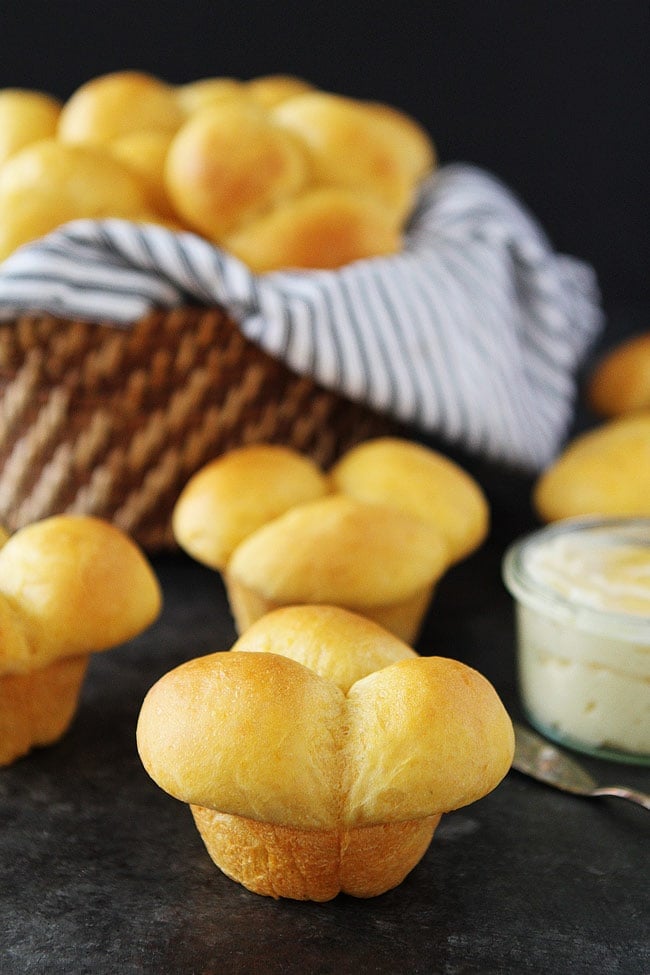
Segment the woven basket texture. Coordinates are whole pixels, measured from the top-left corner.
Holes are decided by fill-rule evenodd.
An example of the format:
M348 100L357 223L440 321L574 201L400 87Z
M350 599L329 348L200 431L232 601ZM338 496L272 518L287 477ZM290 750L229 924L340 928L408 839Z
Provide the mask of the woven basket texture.
M374 436L399 432L389 419L297 375L244 337L234 321L219 308L185 308L153 312L126 329L48 316L26 316L0 325L0 522L10 531L58 512L89 513L112 521L150 552L175 548L170 519L177 496L191 475L210 460L235 447L258 442L287 444L310 456L325 469L352 445Z

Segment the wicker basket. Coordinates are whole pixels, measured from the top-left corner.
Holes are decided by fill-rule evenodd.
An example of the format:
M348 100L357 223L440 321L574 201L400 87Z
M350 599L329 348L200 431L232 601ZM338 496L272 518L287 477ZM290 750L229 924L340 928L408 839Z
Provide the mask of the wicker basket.
M352 445L373 436L397 431L394 423L299 376L252 344L220 308L184 308L153 312L127 329L55 318L48 315L23 317L0 326L0 522L10 531L51 514L66 511L92 514L111 520L149 551L174 548L169 518L176 499L187 479L209 460L238 445L269 441L294 446L326 467Z

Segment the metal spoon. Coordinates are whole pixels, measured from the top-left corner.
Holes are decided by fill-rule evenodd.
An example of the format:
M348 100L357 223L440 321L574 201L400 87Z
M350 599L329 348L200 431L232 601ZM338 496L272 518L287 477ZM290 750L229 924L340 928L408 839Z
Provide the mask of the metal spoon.
M540 736L521 725L515 723L515 753L513 761L513 768L544 783L574 794L593 797L602 796L611 796L623 798L650 810L650 795L618 785L599 787L594 779L581 765Z

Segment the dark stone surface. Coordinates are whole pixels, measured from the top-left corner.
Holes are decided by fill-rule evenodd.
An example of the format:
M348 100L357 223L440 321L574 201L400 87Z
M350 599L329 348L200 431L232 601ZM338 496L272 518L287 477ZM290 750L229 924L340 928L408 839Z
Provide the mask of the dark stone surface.
M323 905L270 900L250 893L221 874L208 858L187 807L163 793L145 774L135 749L135 726L143 696L157 677L186 659L232 645L235 635L220 582L213 573L180 555L154 559L166 600L162 616L150 630L127 646L93 657L76 720L66 737L56 746L35 753L0 772L0 975L207 975L303 973L310 975L501 975L648 975L650 971L650 818L644 810L615 799L587 800L566 796L511 772L493 793L476 804L445 816L425 857L398 889L366 902L343 896ZM493 682L514 718L521 718L516 688L512 605L500 579L500 562L507 543L535 525L529 504L531 482L509 472L480 472L494 511L489 543L442 580L418 645L420 653L453 656L478 668ZM584 763L602 783L618 780L650 792L650 770L584 758Z
M163 793L145 774L135 750L134 731L141 700L156 677L187 658L230 646L235 636L220 584L212 573L179 555L154 560L165 592L165 609L157 625L129 645L93 658L76 721L67 736L56 746L34 753L0 774L0 972L4 975L83 975L277 973L549 973L646 975L650 970L648 934L648 813L617 800L583 800L564 796L512 772L494 792L479 803L445 816L424 859L398 889L370 901L342 897L323 905L276 901L251 894L222 875L207 857L187 807ZM421 652L452 655L479 668L493 681L513 715L518 717L510 601L498 578L504 527L497 524L490 544L450 574L440 588L418 647ZM640 788L650 789L650 770L584 760L601 780L623 779Z

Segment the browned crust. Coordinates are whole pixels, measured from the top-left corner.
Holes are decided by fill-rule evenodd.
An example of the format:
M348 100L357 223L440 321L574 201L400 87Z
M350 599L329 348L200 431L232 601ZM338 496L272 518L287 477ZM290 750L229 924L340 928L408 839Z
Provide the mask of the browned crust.
M66 732L74 716L89 660L89 654L59 660L43 668L24 674L6 674L0 676L0 766L6 766L28 753L32 748L52 744Z
M298 900L327 901L342 893L363 898L376 896L398 886L421 859L429 846L440 819L440 814L413 821L336 830L308 830L259 822L239 816L228 815L196 805L190 805L194 820L211 858L226 875L256 893L277 898L284 897Z

